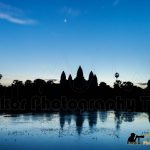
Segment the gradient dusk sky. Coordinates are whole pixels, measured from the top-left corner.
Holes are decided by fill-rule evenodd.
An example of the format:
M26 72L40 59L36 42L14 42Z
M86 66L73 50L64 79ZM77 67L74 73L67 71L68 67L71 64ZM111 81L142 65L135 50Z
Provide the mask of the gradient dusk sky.
M0 72L3 76L1 83L6 84L10 83L15 79L24 80L29 79L34 80L35 78L50 79L59 79L62 71L64 70L68 76L71 73L75 77L78 66L81 65L85 74L85 78L88 78L88 73L92 70L96 73L99 80L112 84L115 80L114 76L115 72L120 72L120 80L126 81L129 80L134 83L143 82L147 82L150 77L150 60L149 62L150 54L150 0L0 0Z

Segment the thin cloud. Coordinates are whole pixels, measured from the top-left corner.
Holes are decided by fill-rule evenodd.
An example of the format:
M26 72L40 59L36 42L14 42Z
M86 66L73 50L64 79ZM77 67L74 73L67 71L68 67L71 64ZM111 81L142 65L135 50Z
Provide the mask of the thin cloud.
M63 14L71 16L76 16L80 15L81 12L79 10L71 8L72 7L64 7L62 10Z
M137 83L142 86L146 86L148 84L146 83Z
M119 4L120 0L114 0L113 5L113 6L117 6Z
M22 25L33 24L35 23L35 21L31 19L28 19L24 17L25 15L23 11L21 9L8 5L5 4L0 2L0 19L3 20L8 21L8 22Z
M27 19L29 20L25 19L22 19L16 18L8 14L2 13L0 13L0 19L2 19L12 23L20 24L24 25L22 24L33 24L36 22L32 20Z
M23 11L20 9L10 5L6 4L0 2L0 12L11 13L12 15L16 15L14 14L18 13L18 15L21 14L23 15Z

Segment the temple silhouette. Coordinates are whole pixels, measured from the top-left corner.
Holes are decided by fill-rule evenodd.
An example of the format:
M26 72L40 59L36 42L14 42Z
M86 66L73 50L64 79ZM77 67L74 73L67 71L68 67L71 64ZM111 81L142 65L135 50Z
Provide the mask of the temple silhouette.
M146 88L142 88L133 84L133 83L129 81L125 82L118 80L119 76L119 72L115 74L116 80L113 87L111 87L104 82L99 83L96 75L91 71L87 80L84 77L83 71L80 65L75 78L73 79L71 74L67 77L64 71L62 73L60 77L60 82L56 84L55 79L46 81L42 79L36 79L33 81L27 79L24 83L18 80L14 80L10 86L5 86L0 84L0 112L11 112L9 113L16 112L50 112L48 111L67 112L93 111L102 110L128 111L133 111L150 112L150 79L147 83ZM3 77L0 75L0 79Z

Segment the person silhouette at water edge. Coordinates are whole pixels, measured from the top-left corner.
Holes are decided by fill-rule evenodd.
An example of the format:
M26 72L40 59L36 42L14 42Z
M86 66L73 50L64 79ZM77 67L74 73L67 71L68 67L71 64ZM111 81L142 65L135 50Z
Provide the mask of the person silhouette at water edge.
M127 144L136 144L136 141L137 137L135 133L131 133L130 137L128 139Z

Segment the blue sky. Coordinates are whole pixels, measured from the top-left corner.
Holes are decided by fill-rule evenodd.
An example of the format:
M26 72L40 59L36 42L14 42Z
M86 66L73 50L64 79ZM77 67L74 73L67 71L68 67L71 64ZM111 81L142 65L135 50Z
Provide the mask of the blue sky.
M0 0L0 73L4 76L1 82L4 84L9 84L15 79L23 80L39 78L48 79L55 78L58 80L63 69L68 76L70 72L75 77L78 66L81 65L85 73L85 77L88 78L88 73L92 70L97 74L99 81L104 81L111 85L114 81L114 72L120 72L120 80L126 81L129 80L134 83L145 82L150 78L150 72L149 68L150 64L149 58L150 54L150 4L150 0L42 0Z

